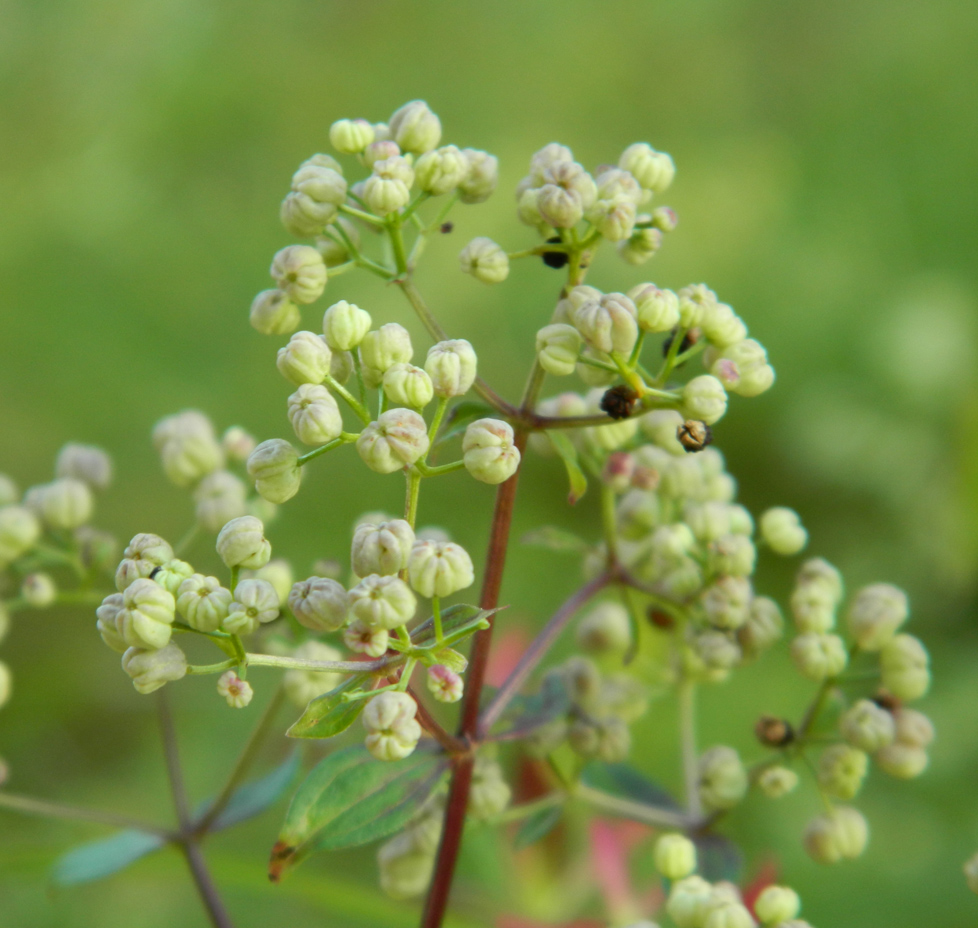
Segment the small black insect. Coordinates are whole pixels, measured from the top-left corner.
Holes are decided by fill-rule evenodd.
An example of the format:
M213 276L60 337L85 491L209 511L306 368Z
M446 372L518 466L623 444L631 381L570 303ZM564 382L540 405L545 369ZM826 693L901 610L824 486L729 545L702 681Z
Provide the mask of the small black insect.
M761 744L770 747L783 747L791 743L795 737L795 733L790 723L786 720L764 714L755 725L755 734Z
M699 332L695 328L687 331L679 347L677 354L682 354L698 342L699 338ZM677 333L677 329L673 329L669 336L663 341L662 348L663 357L667 356Z
M439 231L443 234L448 234L452 232L454 228L454 222L448 221L442 224Z
M608 389L603 396L599 407L613 419L620 420L630 418L638 394L631 388L622 384Z
M560 269L568 265L569 257L565 251L547 251L542 254L542 258L545 265L551 268ZM547 239L547 244L556 244L561 242L560 236L555 236Z

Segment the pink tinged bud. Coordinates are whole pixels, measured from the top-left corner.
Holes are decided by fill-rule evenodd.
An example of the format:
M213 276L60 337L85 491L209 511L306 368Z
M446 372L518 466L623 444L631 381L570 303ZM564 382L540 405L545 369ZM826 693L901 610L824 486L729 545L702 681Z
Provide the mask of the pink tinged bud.
M344 632L344 642L349 649L355 652L364 654L373 658L379 658L387 651L389 638L388 629L368 626L358 619L351 623Z
M315 631L335 631L342 627L347 621L350 605L349 595L343 586L335 580L322 577L311 577L306 580L294 583L288 596L288 605L293 614L302 625Z
M454 703L461 699L464 685L462 677L443 665L436 665L429 668L427 683L429 690L437 701L445 703Z
M511 426L504 421L485 417L468 425L463 441L463 458L466 469L476 479L489 484L500 484L513 475L519 467L520 453L515 444L515 437Z
M253 697L253 689L247 681L240 679L234 671L230 669L219 678L217 685L218 694L225 698L229 706L235 708L244 708L250 703Z

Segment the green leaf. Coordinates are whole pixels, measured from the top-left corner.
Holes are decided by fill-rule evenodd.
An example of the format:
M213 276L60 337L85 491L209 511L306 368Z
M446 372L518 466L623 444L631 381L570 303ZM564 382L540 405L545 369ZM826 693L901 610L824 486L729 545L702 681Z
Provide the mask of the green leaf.
M613 795L666 809L681 811L681 806L667 790L649 779L634 768L626 764L610 764L594 761L584 768L581 779L587 785Z
M122 870L134 862L164 846L167 840L160 836L133 829L119 831L111 837L82 844L61 856L54 865L53 878L58 885L65 886L77 885L101 879Z
M299 751L292 751L285 761L264 777L244 784L235 791L225 807L216 818L210 830L214 831L226 829L256 816L275 803L288 789L294 781L299 770L300 762ZM212 803L210 799L203 804L198 812L198 819L204 815Z
M545 548L556 551L577 554L582 554L590 549L585 541L568 531L552 526L544 526L526 533L520 540L521 544Z
M573 505L582 498L587 489L587 479L578 462L577 450L570 439L564 432L557 430L552 430L545 432L554 448L565 464L570 484L569 502Z
M558 805L542 809L528 817L521 826L514 839L514 850L520 850L537 842L542 839L554 829L561 819L563 812L563 805Z
M435 443L436 447L449 440L465 430L471 422L479 418L496 415L494 409L487 404L475 401L464 401L452 407Z
M387 762L375 760L363 746L354 746L333 753L314 768L294 796L278 839L272 851L269 867L269 878L277 882L286 870L317 850L333 850L365 844L387 836L400 829L414 816L445 774L449 764L440 750L420 748L403 760Z
M486 610L481 609L477 606L468 604L455 604L441 611L443 633L445 637L470 630L474 630L500 609ZM431 617L411 631L412 645L416 647L424 647L435 642L434 622Z
M366 704L367 700L361 699L350 701L343 699L344 695L359 688L368 678L369 674L360 674L348 679L329 692L310 701L300 718L286 731L287 737L323 739L335 736L350 727L355 721Z

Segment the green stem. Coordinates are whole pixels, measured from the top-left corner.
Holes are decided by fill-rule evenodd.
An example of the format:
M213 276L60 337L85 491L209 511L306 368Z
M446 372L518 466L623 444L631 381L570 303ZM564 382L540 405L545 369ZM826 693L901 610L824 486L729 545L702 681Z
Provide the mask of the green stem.
M659 373L655 378L653 382L660 387L664 386L675 365L679 349L687 334L687 330L680 326L676 330L665 359Z
M616 499L614 491L605 484L601 484L601 502L602 522L607 550L607 561L610 567L618 562L617 550L617 526L615 505Z
M408 274L408 264L400 218L396 213L386 221L386 226L391 244L398 274L403 275Z
M229 588L232 595L235 593L239 578L241 569L239 565L235 565L230 568L230 583ZM233 639L236 636L232 636Z
M292 669L327 673L370 673L394 668L403 662L403 656L390 656L373 661L315 661L275 655L251 653L246 653L246 661L249 666L266 666L288 670Z
M397 689L402 692L406 691L410 682L411 677L417 664L417 658L409 657L405 663L400 679L397 685Z
M420 461L415 463L414 467L422 477L432 477L456 471L465 467L464 460L460 460L442 465L432 467Z
M696 822L683 813L615 796L578 783L573 789L572 796L601 810L617 816L651 825L655 827L689 830Z
M358 349L351 350L351 355L358 388L358 393L361 405L364 409L368 409L368 404L365 384L362 369L362 365Z
M646 333L644 330L640 330L634 347L628 361L628 366L634 369L640 357L643 346Z
M437 644L443 644L444 639L440 606L440 599L437 595L432 597L432 608L433 618L436 640Z
M240 662L235 658L230 658L222 662L206 665L188 665L187 672L188 675L205 675L218 673L222 673L237 666Z
M88 821L125 829L134 829L159 836L169 841L177 840L178 836L167 829L114 813L71 806L0 791L0 807L25 814L71 820Z
M426 192L420 192L410 204L405 209L400 215L400 222L402 225L404 221L412 217L417 209L425 202L431 198L431 194Z
M377 217L372 214L356 208L352 207L347 204L341 204L338 211L373 225L380 226L385 225L384 220Z
M369 425L372 421L366 407L362 404L348 391L337 381L331 375L327 374L324 379L324 383L334 392L343 398L362 422L365 425Z
M421 481L421 474L413 468L405 472L406 478L405 519L413 529L416 523Z
M360 433L349 433L343 432L340 437L305 454L298 457L298 464L301 466L314 459L345 444L356 441Z
M437 434L447 410L450 398L448 397L439 397L437 403L435 412L430 425L428 433L429 443L429 450L422 459L426 461L431 449L434 445Z

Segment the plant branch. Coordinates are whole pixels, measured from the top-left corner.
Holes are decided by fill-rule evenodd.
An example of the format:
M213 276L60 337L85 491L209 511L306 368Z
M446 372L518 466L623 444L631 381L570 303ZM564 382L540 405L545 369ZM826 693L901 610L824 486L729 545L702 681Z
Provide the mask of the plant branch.
M699 824L699 819L688 816L684 813L618 797L579 783L571 792L574 797L616 816L640 822L656 827L690 830L695 829Z
M698 819L702 813L699 793L698 774L698 753L696 741L695 708L695 682L685 676L681 680L678 690L679 723L684 783L687 808L690 816Z
M408 686L407 691L414 700L417 706L416 716L419 723L426 732L436 739L450 756L465 753L468 749L467 743L450 734L431 714L422 701L414 687Z
M0 790L0 807L31 815L73 820L88 821L120 828L133 829L160 836L168 841L179 841L179 835L171 830L110 812L66 805L11 793Z

